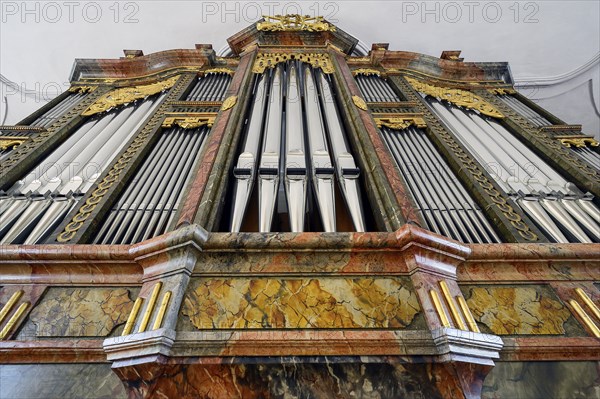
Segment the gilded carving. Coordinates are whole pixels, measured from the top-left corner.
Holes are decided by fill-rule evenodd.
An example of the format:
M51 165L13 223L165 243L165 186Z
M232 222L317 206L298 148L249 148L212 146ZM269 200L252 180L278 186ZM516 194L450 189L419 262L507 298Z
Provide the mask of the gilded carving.
M179 126L185 129L194 129L205 125L209 127L213 127L216 117L215 113L188 114L178 115L169 113L161 125L164 128L169 128L175 125Z
M391 278L362 278L287 279L267 278L196 279L185 296L182 314L188 317L197 329L246 329L269 328L403 328L409 325L420 310L416 294L408 288L403 280Z
M414 89L424 94L432 96L449 102L455 105L478 111L481 114L496 118L504 118L503 114L491 104L482 98L469 91L453 88L448 88L436 86L408 77L406 79Z
M309 64L315 68L321 68L324 73L329 74L334 72L334 68L330 58L329 58L328 54L320 53L295 53L291 54L283 53L259 53L255 61L252 69L253 73L263 73L266 69L275 67L277 64L285 62L289 60L298 60Z
M383 126L396 130L402 130L407 128L410 126L414 126L418 128L426 128L427 125L423 117L410 116L404 117L398 116L400 117L376 117L374 118L376 125L380 128Z
M506 95L515 94L516 92L516 90L512 88L491 88L487 90L492 94L497 95Z
M227 98L226 98L223 103L221 107L222 112L231 108L236 104L237 100L237 96L231 96Z
M355 95L351 97L355 106L362 110L367 111L368 109L366 102L360 97Z
M592 147L599 147L600 143L591 137L577 137L573 138L563 138L559 139L561 143L566 147L569 148L573 146L579 148L583 148L588 145Z
M335 26L326 22L322 16L310 17L309 15L287 14L289 15L262 16L266 20L263 22L258 22L256 26L258 31L309 31L313 32L322 31L329 31L333 32L337 29Z
M365 68L360 68L352 71L352 75L355 76L360 74L370 76L368 75L373 75L380 76L381 74L381 72L377 70L373 69Z
M227 68L214 68L203 71L201 72L205 74L212 73L224 73L229 75L233 75L234 74L234 70Z
M570 318L570 312L560 301L540 292L534 287L471 287L471 297L467 301L468 306L477 321L487 326L494 334L503 335L543 334L552 335L565 334L563 324Z
M83 85L85 86L73 86L69 88L69 92L80 93L90 93L94 91L99 87L97 86L87 86Z
M115 89L99 98L97 101L81 114L87 116L93 115L99 113L104 112L117 106L129 103L161 92L170 88L176 83L180 76L178 75L165 80L146 85L122 88Z
M165 100L151 118L127 149L120 157L105 177L100 181L83 206L79 208L78 212L69 223L65 226L64 231L59 234L57 238L57 242L67 242L71 240L89 217L96 207L102 200L104 196L119 179L120 174L126 169L130 161L135 158L139 151L143 146L151 132L157 127L164 114L170 106L169 102L174 100L179 97L184 88L188 85L193 78L191 75L187 75L182 78L170 92Z
M31 311L29 319L35 326L37 337L71 336L107 336L118 325L126 322L127 317L133 306L133 302L129 297L129 290L121 288L56 288L50 290L44 299Z
M29 139L29 137L23 136L0 136L0 151L2 151L6 150L10 148L14 149Z

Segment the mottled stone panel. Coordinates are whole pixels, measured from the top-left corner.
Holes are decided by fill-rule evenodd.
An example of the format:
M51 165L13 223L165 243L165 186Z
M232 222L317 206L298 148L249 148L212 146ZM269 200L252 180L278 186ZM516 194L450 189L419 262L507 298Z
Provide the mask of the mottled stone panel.
M0 365L0 398L13 399L21 398L34 399L48 399L52 398L69 399L116 399L127 398L125 388L117 376L112 372L110 364L33 364L29 365Z
M509 398L530 399L553 398L562 398L583 399L600 397L600 364L596 362L497 362L495 366L484 381L481 398L486 399Z
M507 286L473 285L461 287L474 318L484 329L498 335L562 335L566 333L565 325L568 321L573 319L569 310L549 287L541 285Z
M356 278L287 279L273 278L199 278L193 279L184 300L182 314L188 317L194 326L199 329L245 329L280 328L407 328L421 309L416 296L409 281L403 278Z
M19 334L18 339L29 339L37 337L60 337L64 336L91 337L101 337L108 336L118 326L125 323L133 305L130 290L123 288L70 288L56 287L49 290L39 303L31 312L25 324Z

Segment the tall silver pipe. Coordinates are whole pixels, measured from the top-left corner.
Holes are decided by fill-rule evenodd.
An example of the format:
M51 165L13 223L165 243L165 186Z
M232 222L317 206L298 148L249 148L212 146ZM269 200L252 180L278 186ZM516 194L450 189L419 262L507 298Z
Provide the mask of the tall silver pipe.
M536 220L543 229L558 243L565 243L569 242L562 232L549 216L541 205L538 200L517 199L517 202L521 207L532 219Z
M334 161L340 187L356 231L361 232L365 232L365 223L361 198L358 184L359 170L347 146L343 130L341 121L334 103L334 98L330 88L329 83L324 76L320 73L320 88L321 90L326 123L330 137L331 148L334 156Z
M246 136L242 152L239 156L237 163L234 169L234 175L235 179L233 193L234 202L230 230L232 232L239 232L248 204L249 199L256 179L257 155L260 144L263 127L263 116L267 98L266 94L268 89L268 78L265 74L261 74L256 85L256 90L247 129Z
M336 232L336 226L334 188L334 170L326 140L325 131L321 114L319 107L319 100L314 78L310 67L306 66L304 70L305 98L306 115L308 136L308 145L310 154L311 166L311 174L314 191L316 195L317 204L325 232Z
M286 105L285 174L284 184L285 186L290 220L291 232L300 232L304 231L304 218L306 210L307 195L307 173L303 123L302 116L302 109L299 78L296 66L292 63L288 67Z
M567 228L569 232L575 236L580 242L586 243L590 243L592 242L589 238L578 225L576 221L572 218L570 214L563 208L559 202L552 200L542 199L540 202L545 209L563 226Z
M258 188L259 186L259 232L270 232L277 196L279 185L280 145L282 133L282 91L283 87L282 82L283 74L281 66L277 66L274 71L269 100L264 139L259 167Z

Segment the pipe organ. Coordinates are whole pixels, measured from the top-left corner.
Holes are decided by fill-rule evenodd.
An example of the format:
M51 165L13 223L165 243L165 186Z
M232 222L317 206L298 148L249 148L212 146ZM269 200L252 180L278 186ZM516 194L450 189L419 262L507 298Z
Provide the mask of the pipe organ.
M382 135L409 187L411 194L416 201L429 229L439 234L467 243L497 243L502 241L479 207L468 192L452 173L448 166L435 148L422 129L411 126L402 130L390 129L386 127L381 128Z
M366 225L358 168L348 145L341 117L329 78L324 73L301 62L290 62L282 66L278 66L257 76L244 142L233 171L234 179L230 232L240 232L247 220L248 231L284 231L301 232L316 229L327 232L342 231L336 223L340 219L347 219L353 231L365 231ZM274 215L287 219L278 223L278 228L272 230ZM249 214L257 214L258 226L250 226L253 217Z
M31 171L24 176L5 192L0 200L2 222L0 226L0 243L5 244L35 244L43 241L51 231L61 223L68 212L73 209L85 193L90 189L106 167L110 164L114 156L119 153L160 101L160 96L134 103L91 118L82 125L60 146L50 154Z
M180 204L183 192L193 170L209 130L205 125L196 129L171 128L162 132L158 142L127 186L107 217L94 242L100 244L127 244L136 243L162 234L173 224L173 220Z
M390 49L387 43L374 43L367 55L357 39L320 16L269 15L228 38L229 49L218 55L209 43L145 55L141 50L127 50L121 59L77 59L72 70L72 88L15 126L0 127L0 396L36 398L269 398L274 397L480 398L597 397L600 326L600 173L597 141L578 125L568 125L515 92L508 63L465 61L456 50L444 51L440 57Z
M594 198L591 194L582 192L577 186L564 178L526 146L518 140L501 124L492 118L485 117L478 113L460 108L427 96L427 101L433 110L456 135L464 146L489 170L496 181L510 195L514 197L516 201L531 218L555 242L600 242L600 211L594 203Z

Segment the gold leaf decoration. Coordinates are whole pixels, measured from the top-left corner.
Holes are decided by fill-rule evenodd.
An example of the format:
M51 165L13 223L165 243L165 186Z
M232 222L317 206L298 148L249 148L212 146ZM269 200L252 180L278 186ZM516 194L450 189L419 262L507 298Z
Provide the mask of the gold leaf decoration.
M98 86L73 86L69 88L69 92L80 93L90 93L96 90Z
M497 95L506 95L515 94L516 92L517 91L511 88L491 88L487 90L492 94Z
M227 68L214 68L203 71L201 72L205 74L212 73L224 73L229 75L233 75L234 73L235 72L231 69Z
M407 128L410 126L414 126L420 128L426 128L427 126L424 118L420 117L414 117L408 116L406 117L378 117L374 118L376 124L379 128L383 126L396 130L402 130Z
M377 70L373 69L365 68L360 68L352 71L352 75L355 76L361 74L369 76L369 75L373 75L380 76L381 74L381 72Z
M352 98L354 105L360 109L367 111L368 109L366 102L361 97L354 95Z
M216 113L204 113L200 114L188 114L182 115L168 114L160 127L169 128L175 125L179 126L185 129L194 129L205 125L209 127L213 127L216 117Z
M0 151L2 151L6 150L10 148L15 148L23 143L29 139L29 137L21 136L0 136Z
M504 118L503 114L491 104L482 98L471 92L462 89L448 88L436 86L408 77L406 79L414 89L424 94L432 96L459 106L478 111L482 114L495 118Z
M282 53L259 53L254 63L252 70L255 73L263 73L266 69L275 67L277 64L285 62L289 60L298 60L309 64L315 68L320 68L324 73L329 74L334 72L334 68L330 58L329 58L328 54L320 53L296 53L292 54Z
M561 138L560 141L564 146L569 148L573 146L579 148L583 148L588 145L592 147L599 147L600 143L591 137L577 137L575 138Z
M289 15L262 16L266 20L263 22L258 22L256 26L258 31L308 31L312 32L329 31L334 32L337 28L333 25L326 22L322 16L310 17L309 15L287 14Z
M180 76L179 74L166 80L146 85L122 88L118 88L102 96L86 110L81 114L84 116L94 115L98 113L104 112L117 106L129 103L161 92L170 88L176 83Z
M236 104L237 100L237 96L231 96L224 100L224 101L221 107L222 112L231 108Z

